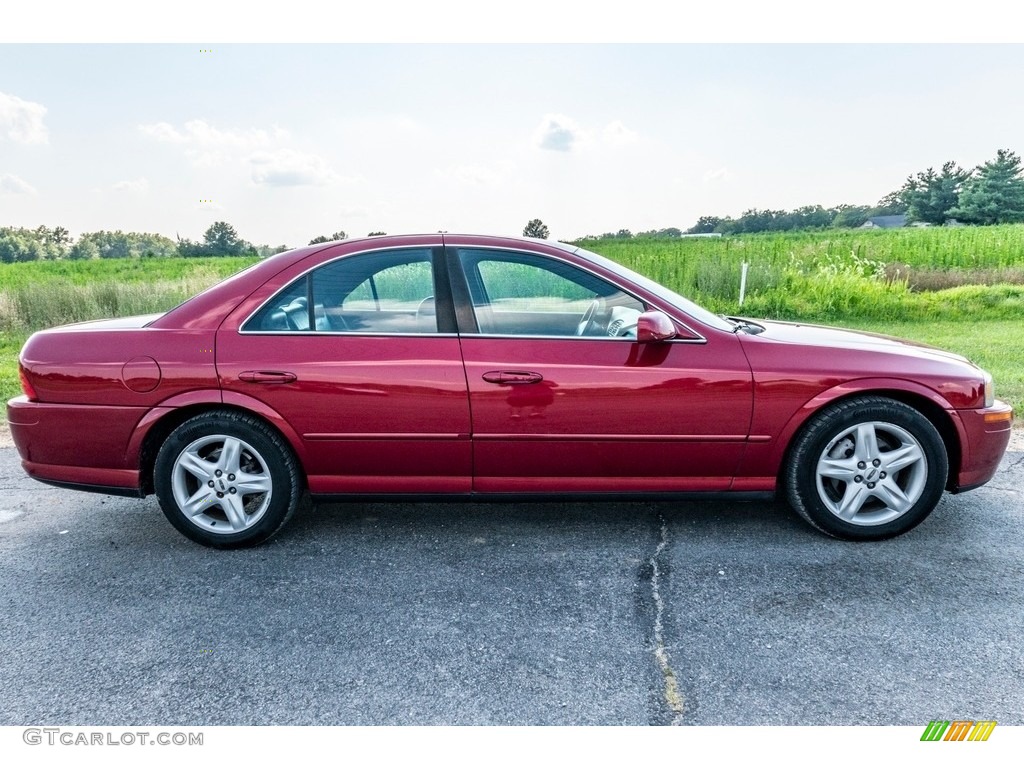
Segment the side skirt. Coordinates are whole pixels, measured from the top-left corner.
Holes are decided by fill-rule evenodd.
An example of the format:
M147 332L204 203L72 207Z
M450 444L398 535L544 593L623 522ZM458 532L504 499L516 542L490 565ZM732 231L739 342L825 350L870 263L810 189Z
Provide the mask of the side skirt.
M497 503L604 502L647 501L738 501L742 502L769 501L775 499L775 493L770 491L753 491L739 492L715 491L711 492L637 492L615 493L494 493L436 494L391 493L379 494L354 493L350 494L311 494L310 498L315 503L378 502L420 502L424 503L441 502Z

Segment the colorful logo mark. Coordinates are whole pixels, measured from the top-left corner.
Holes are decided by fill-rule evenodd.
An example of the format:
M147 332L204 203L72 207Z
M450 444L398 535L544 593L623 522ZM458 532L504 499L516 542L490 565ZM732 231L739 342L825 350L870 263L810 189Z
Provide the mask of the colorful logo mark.
M952 721L933 720L929 723L921 737L920 741L987 741L998 722L995 721L972 721L968 720Z

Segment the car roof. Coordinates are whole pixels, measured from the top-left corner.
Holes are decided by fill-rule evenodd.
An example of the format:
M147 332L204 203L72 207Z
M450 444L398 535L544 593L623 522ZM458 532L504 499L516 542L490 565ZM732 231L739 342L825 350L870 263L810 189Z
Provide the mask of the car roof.
M285 251L262 260L220 282L165 313L149 326L154 328L207 329L216 328L229 310L277 274L310 257L328 250L333 251L332 257L364 251L370 243L374 249L440 245L521 248L525 245L531 250L552 253L576 253L580 248L568 244L535 238L435 232L430 233L371 236L319 243Z

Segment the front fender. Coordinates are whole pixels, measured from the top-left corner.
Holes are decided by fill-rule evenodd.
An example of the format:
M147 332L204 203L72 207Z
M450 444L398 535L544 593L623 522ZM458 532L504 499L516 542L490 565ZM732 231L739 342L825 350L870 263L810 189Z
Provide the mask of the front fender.
M909 395L913 399L925 399L941 409L948 417L957 434L960 445L964 445L968 437L956 410L941 394L916 382L901 379L878 377L852 380L828 389L807 401L792 416L772 443L770 459L777 471L794 436L812 415L831 403L856 395L871 395L886 396L904 399Z

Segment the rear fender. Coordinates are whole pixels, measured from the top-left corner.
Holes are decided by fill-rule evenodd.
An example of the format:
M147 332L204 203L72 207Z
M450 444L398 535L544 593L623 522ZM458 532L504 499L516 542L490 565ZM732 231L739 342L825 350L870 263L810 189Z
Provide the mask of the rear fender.
M170 414L181 409L196 410L197 407L212 410L226 406L247 411L259 416L275 427L290 444L298 459L305 465L305 449L301 438L280 415L260 400L241 394L230 392L222 392L218 389L203 389L180 394L166 400L146 413L137 425L126 451L127 466L138 466L145 441L154 426Z

